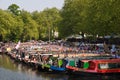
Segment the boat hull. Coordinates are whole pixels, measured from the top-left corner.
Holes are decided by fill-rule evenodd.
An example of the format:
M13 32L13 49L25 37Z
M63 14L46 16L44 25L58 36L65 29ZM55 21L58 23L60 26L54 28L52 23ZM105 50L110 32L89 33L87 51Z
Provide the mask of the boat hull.
M86 76L94 76L92 77L97 76L119 76L120 75L119 71L118 73L95 73L87 72L79 71L67 70L67 72L69 75L73 75Z
M50 69L54 71L58 71L62 72L66 71L66 68L62 67L52 66L50 66Z

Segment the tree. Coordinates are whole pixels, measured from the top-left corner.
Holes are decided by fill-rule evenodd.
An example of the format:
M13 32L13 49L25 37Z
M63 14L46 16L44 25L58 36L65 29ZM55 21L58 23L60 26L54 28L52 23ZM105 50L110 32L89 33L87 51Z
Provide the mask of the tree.
M3 16L4 12L4 11L0 9L0 18L1 16L0 21L0 41L2 41L4 39L5 35L7 32L4 27L4 25L2 21Z
M79 32L85 33L91 35L93 35L96 39L96 35L101 36L109 35L114 34L119 34L120 30L119 23L120 16L119 14L120 10L120 6L119 5L120 1L118 0L65 0L65 4L62 10L61 11L62 18L63 18L60 25L59 30L61 36L64 37L68 36L72 34L79 34Z
M39 27L38 28L39 32L39 36L41 36L41 38L45 38L48 39L48 37L52 39L55 38L54 34L56 34L54 33L58 31L58 23L60 20L61 19L60 14L58 9L54 8L48 9L50 8L46 8L45 10L41 12L36 12L38 11L33 12L32 16L33 14L33 19L38 23Z
M13 41L18 41L22 39L21 36L23 32L23 30L24 24L22 18L21 20L21 16L15 16L17 17L12 16L15 18L15 23L14 28L11 29L11 32L10 36L11 34L10 39Z
M14 19L11 14L8 13L10 12L0 10L0 21L1 35L1 39L4 40L9 40L11 32L11 31L14 27L16 23L15 21L15 17Z
M88 32L86 31L86 27L85 20L87 15L86 11L89 0L65 0L65 4L62 10L61 11L61 15L63 19L61 22L59 29L61 37L65 37L73 34L79 34L81 32Z
M19 6L15 4L11 4L8 8L9 11L15 15L19 15L21 11L22 10L19 10L20 7Z
M120 24L118 22L120 15L118 14L120 11L120 9L118 3L120 3L120 1L118 0L98 0L100 1L96 0L91 0L89 4L89 7L87 11L88 11L88 15L86 21L87 19L87 24L90 25L89 28L89 32L94 35L96 36L97 35L101 36L110 35L114 33L120 32L118 30L119 27L116 27Z
M21 39L24 41L29 40L33 40L31 39L37 40L39 37L38 32L38 28L37 30L38 25L32 18L31 14L28 12L23 10L21 13L21 16L24 23L23 32L21 36Z

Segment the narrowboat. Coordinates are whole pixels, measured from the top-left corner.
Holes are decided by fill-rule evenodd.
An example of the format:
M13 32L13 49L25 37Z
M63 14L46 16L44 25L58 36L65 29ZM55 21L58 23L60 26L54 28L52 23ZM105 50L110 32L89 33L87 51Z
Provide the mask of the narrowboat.
M51 61L50 63L52 56L52 54L48 53L42 53L40 54L39 55L39 59L37 64L38 66L38 71L49 71L50 69Z
M77 74L88 75L92 75L90 74L94 75L92 74L101 75L106 75L110 74L108 75L113 74L111 75L116 74L120 74L120 59L97 59L99 60L95 59L97 60L93 59L95 60L78 60L76 63L75 60L71 60L67 66L65 67L67 68L69 73Z
M54 72L65 72L66 70L66 65L68 61L64 58L56 58L53 62L53 63L50 67L50 69Z

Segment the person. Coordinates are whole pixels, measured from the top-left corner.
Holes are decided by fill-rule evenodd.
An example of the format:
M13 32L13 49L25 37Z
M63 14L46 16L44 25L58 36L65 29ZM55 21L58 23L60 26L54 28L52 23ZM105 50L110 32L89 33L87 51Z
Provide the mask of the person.
M62 67L65 67L67 65L68 61L67 59L63 59L63 62Z
M50 66L51 65L53 65L53 60L51 58L49 61Z
M111 52L113 54L117 53L116 52L116 50L115 45L112 45Z
M81 60L80 59L77 63L77 67L80 68L82 68L82 64L83 65Z

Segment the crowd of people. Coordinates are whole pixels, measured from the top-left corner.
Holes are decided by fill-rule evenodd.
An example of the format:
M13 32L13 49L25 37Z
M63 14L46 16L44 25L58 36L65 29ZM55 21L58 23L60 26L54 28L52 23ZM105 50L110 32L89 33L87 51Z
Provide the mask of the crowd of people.
M99 53L101 54L106 53L110 53L114 54L118 52L119 52L119 48L117 49L115 45L110 46L112 47L106 46L107 45L103 43L101 44L93 44L81 42L77 45L76 46L73 42L71 46L71 44L69 41L69 43L64 41L47 42L41 41L37 41L21 42L20 41L17 43L11 42L7 43L3 43L1 42L0 46L0 50L1 52L5 52L5 50L9 52L10 52L10 51L15 49L26 53L29 52L37 53L38 52L45 52L60 53L79 53L77 54L82 53Z

